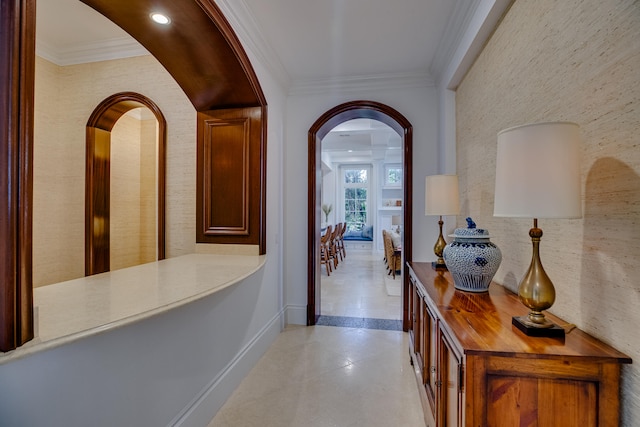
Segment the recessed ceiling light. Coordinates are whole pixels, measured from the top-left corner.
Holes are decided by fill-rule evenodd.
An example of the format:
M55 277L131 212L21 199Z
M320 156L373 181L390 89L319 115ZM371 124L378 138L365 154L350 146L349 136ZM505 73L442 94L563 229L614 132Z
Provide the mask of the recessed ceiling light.
M354 151L352 150L348 150L349 153L352 153Z
M167 25L171 22L170 18L165 15L160 13L155 12L150 14L151 19L158 24Z

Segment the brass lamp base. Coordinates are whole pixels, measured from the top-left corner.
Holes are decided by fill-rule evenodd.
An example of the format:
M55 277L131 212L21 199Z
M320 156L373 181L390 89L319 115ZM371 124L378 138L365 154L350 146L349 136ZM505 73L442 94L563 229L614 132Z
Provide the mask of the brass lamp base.
M532 242L533 251L531 263L525 275L519 285L518 294L520 301L531 310L528 316L513 317L512 324L528 336L543 337L564 337L565 333L564 329L554 324L546 319L543 312L552 306L555 300L555 290L553 284L543 268L539 255L539 247L541 238L543 234L542 230L538 228L537 219L534 218L533 228L529 232Z
M512 319L512 324L521 331L528 336L541 337L565 337L565 330L561 327L552 323L549 323L550 326L546 326L540 327L540 325L534 326L532 322L528 320L528 316L522 316L518 317L514 316Z
M439 226L439 235L437 240L434 246L434 253L437 257L437 261L431 263L434 270L447 270L447 267L442 256L443 255L443 251L447 243L444 238L442 232L443 225L444 223L442 219L442 215L441 214L438 222Z

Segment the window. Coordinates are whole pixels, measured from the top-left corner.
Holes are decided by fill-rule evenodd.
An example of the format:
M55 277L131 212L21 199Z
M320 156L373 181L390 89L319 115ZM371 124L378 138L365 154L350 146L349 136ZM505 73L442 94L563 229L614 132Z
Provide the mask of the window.
M401 187L403 179L403 171L401 165L385 165L384 185L390 187Z
M348 231L361 231L368 222L368 207L369 201L368 197L369 191L369 183L370 167L349 167L343 169L343 183L344 206L345 220Z

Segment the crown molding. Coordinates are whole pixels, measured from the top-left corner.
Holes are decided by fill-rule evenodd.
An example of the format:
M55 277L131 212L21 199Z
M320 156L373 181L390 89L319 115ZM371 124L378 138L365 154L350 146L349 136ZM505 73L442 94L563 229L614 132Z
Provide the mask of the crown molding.
M61 48L52 45L43 40L37 40L36 45L36 54L41 57L60 66L64 66L109 60L132 57L150 55L146 49L136 41L129 37L121 37L107 40L95 43L88 43L76 45L70 48Z
M291 79L280 59L265 37L263 32L247 4L244 0L234 0L232 3L227 0L215 0L216 4L220 9L225 17L229 22L239 38L242 40L244 46L270 71L274 78L285 92L291 84Z
M438 86L455 90L460 82L479 54L513 1L514 0L459 0L450 19L430 70L435 77Z
M445 28L445 32L440 42L430 69L433 75L438 79L451 61L463 37L463 35L468 27L479 5L482 0L460 0L455 3L454 10L449 18Z
M293 82L289 90L289 95L295 95L314 94L330 92L344 92L368 90L397 89L407 88L430 87L436 86L434 80L429 73L421 72L403 73L381 74L355 76L340 78L336 78L309 80L301 80Z

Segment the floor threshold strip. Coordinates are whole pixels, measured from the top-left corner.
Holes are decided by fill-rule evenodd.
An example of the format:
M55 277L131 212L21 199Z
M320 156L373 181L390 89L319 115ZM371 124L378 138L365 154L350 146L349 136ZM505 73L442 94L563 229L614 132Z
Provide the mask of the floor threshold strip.
M366 318L339 316L331 316L321 315L315 325L355 328L402 331L402 323L400 320L386 319Z

